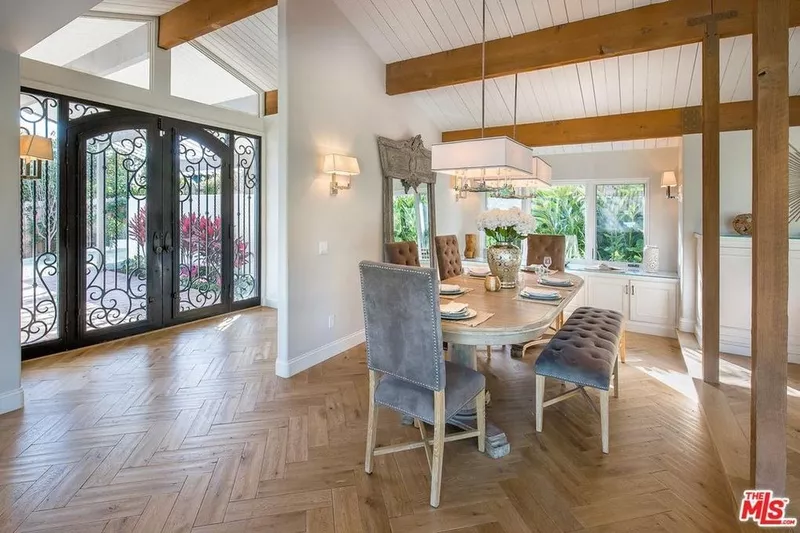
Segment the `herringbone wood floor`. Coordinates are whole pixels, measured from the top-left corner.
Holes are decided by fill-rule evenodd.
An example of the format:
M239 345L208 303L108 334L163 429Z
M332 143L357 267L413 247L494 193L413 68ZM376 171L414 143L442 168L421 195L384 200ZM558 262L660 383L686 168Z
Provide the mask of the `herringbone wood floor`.
M508 432L513 452L498 461L479 454L472 440L446 444L442 501L438 511L428 507L429 477L422 449L378 458L372 476L363 473L368 378L361 346L288 381L274 377L275 312L258 309L124 341L29 362L23 366L26 409L0 417L0 532L50 531L92 533L225 532L472 532L731 532L737 528L725 478L697 403L668 385L670 374L680 373L682 362L676 341L636 335L629 336L628 363L621 368L621 397L611 402L611 455L601 454L598 416L580 397L545 410L544 433L535 435L532 415L533 377L529 361L517 361L497 352L490 361L481 353L480 369L488 376L492 399L488 415ZM379 445L419 436L415 429L399 425L397 417L383 410L379 426ZM548 395L558 392L558 384L550 384Z

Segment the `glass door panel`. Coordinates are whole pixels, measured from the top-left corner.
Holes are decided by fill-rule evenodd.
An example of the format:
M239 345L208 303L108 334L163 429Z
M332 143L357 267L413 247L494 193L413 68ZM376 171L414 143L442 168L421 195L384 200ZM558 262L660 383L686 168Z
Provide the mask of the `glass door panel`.
M222 303L223 287L223 207L222 202L223 160L219 153L191 137L177 134L178 152L178 233L177 237L179 313L187 312L210 307Z
M20 180L21 196L21 227L22 289L20 336L21 345L25 346L58 339L61 335L59 316L60 237L59 233L60 217L60 154L55 148L53 161L46 161L41 164L39 175ZM59 145L59 126L58 117L60 108L58 99L42 95L22 92L20 96L20 135L36 135L52 139L55 147Z
M148 164L148 137L146 129L126 129L101 134L88 138L84 144L85 216L85 282L83 331L89 332L148 321L148 237L150 233L147 222Z
M259 230L258 196L259 192L259 145L258 140L250 137L235 135L234 140L233 193L233 301L237 302L258 297L258 258L255 252L258 248Z

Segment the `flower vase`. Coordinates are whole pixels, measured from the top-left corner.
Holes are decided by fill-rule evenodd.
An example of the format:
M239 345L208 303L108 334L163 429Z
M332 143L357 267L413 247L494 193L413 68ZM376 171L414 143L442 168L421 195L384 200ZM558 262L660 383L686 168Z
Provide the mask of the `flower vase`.
M515 288L517 284L517 279L521 264L521 249L512 243L498 243L488 248L488 262L491 273L499 278L501 288Z

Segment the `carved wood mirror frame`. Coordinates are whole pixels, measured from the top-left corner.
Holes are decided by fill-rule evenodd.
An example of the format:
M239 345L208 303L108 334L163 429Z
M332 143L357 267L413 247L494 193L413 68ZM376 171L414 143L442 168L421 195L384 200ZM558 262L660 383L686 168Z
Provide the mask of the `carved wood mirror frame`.
M382 185L383 197L383 237L384 243L393 242L394 236L394 185L392 180L399 180L407 193L412 187L416 193L420 185L425 185L428 199L429 253L431 267L437 268L434 246L436 232L435 207L435 190L436 174L431 171L431 151L424 147L421 134L409 139L397 141L382 137L378 137L378 144L383 177Z

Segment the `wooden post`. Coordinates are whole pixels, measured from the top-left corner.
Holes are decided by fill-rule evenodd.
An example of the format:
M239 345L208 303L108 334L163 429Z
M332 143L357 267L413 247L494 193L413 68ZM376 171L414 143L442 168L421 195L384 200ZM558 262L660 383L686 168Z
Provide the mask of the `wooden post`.
M702 257L703 280L702 287L702 344L703 378L705 382L715 384L719 382L719 341L720 329L719 306L720 246L720 195L719 172L720 108L719 36L713 12L706 22L703 43L703 61L702 84L703 147L702 154L703 169L702 180L702 230L703 234Z
M780 495L784 495L786 480L786 442L788 335L788 167L789 120L788 99L788 54L789 0L755 1L756 9L753 46L754 100L753 169L752 312L751 439L751 483L757 489L771 489Z

